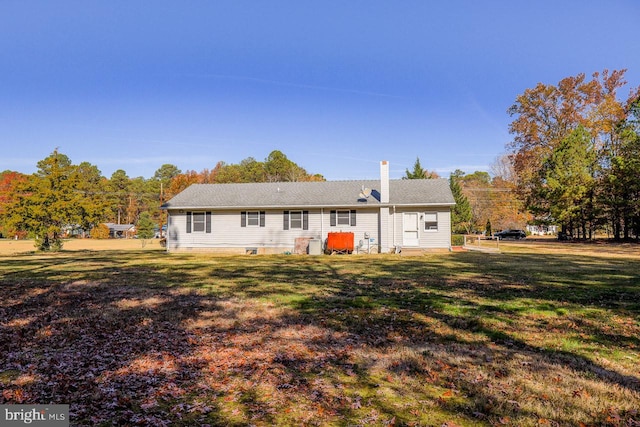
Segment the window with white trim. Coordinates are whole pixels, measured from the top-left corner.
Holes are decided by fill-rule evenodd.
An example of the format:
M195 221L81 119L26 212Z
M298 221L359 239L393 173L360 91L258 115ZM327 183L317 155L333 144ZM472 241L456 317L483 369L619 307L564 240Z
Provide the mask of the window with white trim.
M344 211L338 210L337 213L337 225L350 225L350 211Z
M356 210L330 210L330 226L356 226Z
M283 230L295 229L308 230L309 228L309 211L283 211Z
M302 229L303 227L303 215L302 211L290 211L289 216L290 224L290 228L293 229Z
M186 233L211 233L211 212L186 212Z
M192 228L193 232L204 232L205 230L205 213L203 212L193 212L193 226Z
M425 212L423 217L424 221L424 230L427 231L437 231L438 229L438 221L437 212Z
M241 227L265 227L265 211L241 211Z
M259 227L260 223L259 220L260 214L259 216L259 211L248 211L247 214L247 226L249 227L253 226L254 227Z

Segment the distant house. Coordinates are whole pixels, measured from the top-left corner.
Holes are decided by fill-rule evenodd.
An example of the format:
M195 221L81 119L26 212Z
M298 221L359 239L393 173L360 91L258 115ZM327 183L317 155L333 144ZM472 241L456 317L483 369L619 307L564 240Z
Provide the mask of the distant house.
M109 229L109 238L132 238L135 234L136 230L135 225L131 224L126 224L104 223Z
M558 234L558 227L555 225L527 225L526 230L532 235L553 235Z
M447 179L389 180L389 162L380 162L380 180L222 184L194 184L162 205L168 214L167 251L214 251L244 253L274 253L293 252L300 241L304 239L318 241L324 246L332 233L353 233L353 250L385 253L410 249L416 250L449 249L451 245L451 208L455 203Z

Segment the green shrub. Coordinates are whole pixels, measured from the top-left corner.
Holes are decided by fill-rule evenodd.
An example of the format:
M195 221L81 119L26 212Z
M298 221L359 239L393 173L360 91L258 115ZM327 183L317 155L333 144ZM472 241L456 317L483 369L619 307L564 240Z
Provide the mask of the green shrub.
M463 246L464 244L464 235L460 234L452 234L451 241L452 246Z

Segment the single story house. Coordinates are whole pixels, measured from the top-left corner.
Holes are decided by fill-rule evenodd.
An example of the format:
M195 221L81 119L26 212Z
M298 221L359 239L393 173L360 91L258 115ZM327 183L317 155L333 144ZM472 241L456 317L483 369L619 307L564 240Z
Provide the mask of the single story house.
M451 208L455 203L447 179L389 180L389 163L383 160L380 164L380 180L216 184L194 184L172 198L162 206L168 213L167 251L213 251L243 253L276 253L293 252L297 243L306 238L325 245L331 233L353 233L353 251L389 253L409 249L419 250L451 249Z
M136 229L134 224L123 224L107 223L103 223L108 227L109 231L109 238L130 238L135 235Z

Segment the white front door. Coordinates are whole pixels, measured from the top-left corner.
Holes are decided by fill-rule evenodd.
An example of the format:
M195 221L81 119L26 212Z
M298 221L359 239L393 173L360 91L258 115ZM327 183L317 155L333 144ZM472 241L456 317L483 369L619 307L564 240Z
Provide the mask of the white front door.
M403 213L403 246L410 247L415 247L419 246L419 213Z

